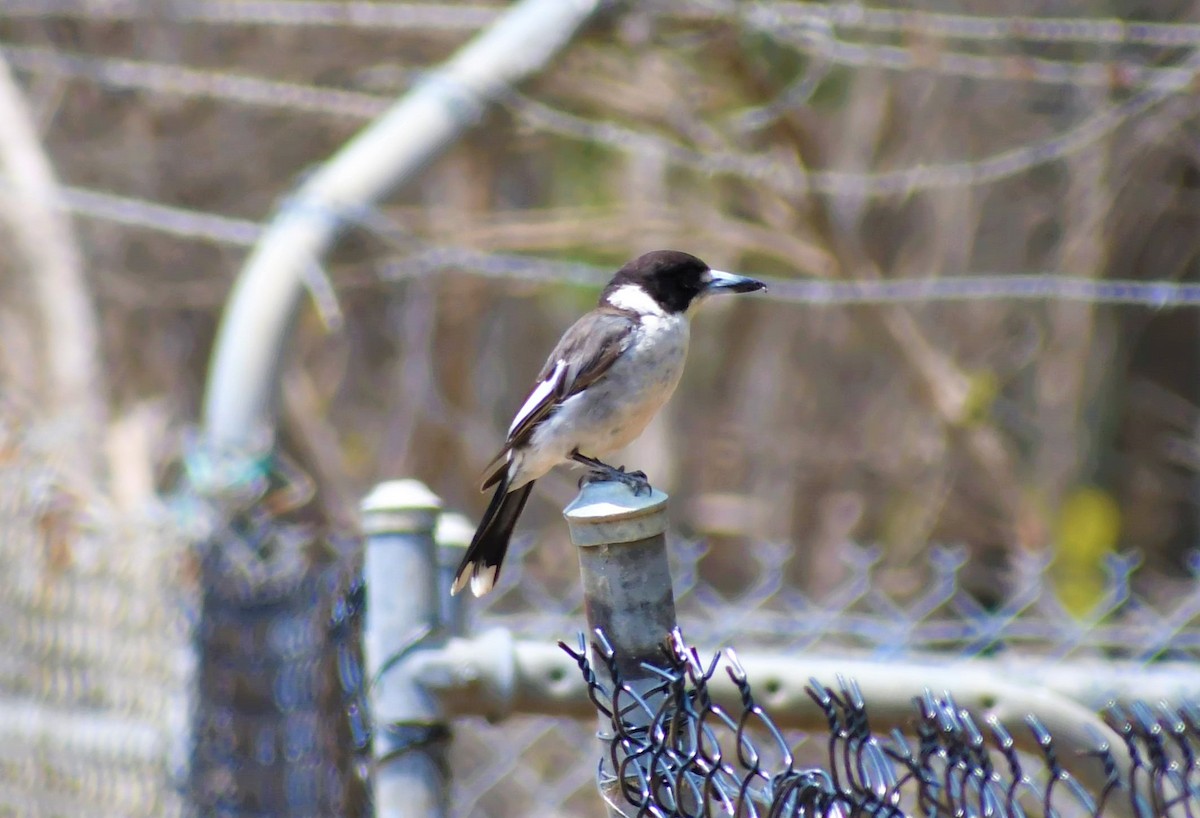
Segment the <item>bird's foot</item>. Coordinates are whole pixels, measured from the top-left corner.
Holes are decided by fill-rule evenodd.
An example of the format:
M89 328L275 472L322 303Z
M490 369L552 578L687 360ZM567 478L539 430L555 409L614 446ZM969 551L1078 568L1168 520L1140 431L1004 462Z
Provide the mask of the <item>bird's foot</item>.
M626 472L624 466L614 467L605 464L601 464L604 468L593 467L580 478L579 483L580 488L587 484L594 482L618 482L629 488L635 496L652 493L652 488L645 473L641 471Z
M649 483L646 474L641 471L627 472L624 466L614 467L597 459L581 454L578 450L574 450L570 456L574 461L587 467L588 471L578 482L581 489L586 483L597 482L618 482L628 487L636 496L653 491Z

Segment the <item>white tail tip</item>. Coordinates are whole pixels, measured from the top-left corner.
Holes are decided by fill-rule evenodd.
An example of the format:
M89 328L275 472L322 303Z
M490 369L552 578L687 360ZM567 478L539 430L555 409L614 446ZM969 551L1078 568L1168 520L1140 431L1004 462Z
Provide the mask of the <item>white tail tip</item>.
M471 591L476 598L481 597L490 592L494 586L498 571L498 566L495 565L483 567L477 565L473 571L470 581Z
M493 589L498 573L498 566L483 566L476 563L469 563L461 568L452 585L450 591L452 596L456 595L462 590L469 585L472 593L475 597L482 597Z

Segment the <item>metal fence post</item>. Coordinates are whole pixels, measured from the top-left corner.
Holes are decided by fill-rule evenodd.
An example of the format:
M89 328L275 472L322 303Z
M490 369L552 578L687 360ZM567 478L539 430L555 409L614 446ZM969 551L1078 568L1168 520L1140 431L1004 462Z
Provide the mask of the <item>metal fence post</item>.
M578 547L586 617L591 641L599 630L615 652L615 663L622 682L640 694L661 683L662 678L644 668L642 663L663 664L661 646L677 622L665 540L667 495L658 491L639 497L617 482L589 483L564 511L573 543ZM612 815L622 815L619 779L600 780L600 788ZM624 718L633 729L649 725L650 714L635 706ZM600 716L600 732L606 758L611 758L612 725L607 717ZM608 674L604 658L593 656L593 666L599 674ZM612 679L601 680L611 692Z
M456 571L473 537L475 526L465 515L453 512L445 512L439 518L434 535L438 550L439 570L439 588L448 588L452 585ZM466 633L466 621L465 596L442 593L441 598L441 612L443 628L447 636L460 636Z
M362 502L363 528L367 538L364 573L366 579L365 658L374 726L373 746L375 807L378 818L413 816L439 818L448 814L446 748L448 733L440 706L400 659L410 649L423 645L430 636L440 635L440 600L437 557L433 534L442 502L420 482L407 480L379 484Z

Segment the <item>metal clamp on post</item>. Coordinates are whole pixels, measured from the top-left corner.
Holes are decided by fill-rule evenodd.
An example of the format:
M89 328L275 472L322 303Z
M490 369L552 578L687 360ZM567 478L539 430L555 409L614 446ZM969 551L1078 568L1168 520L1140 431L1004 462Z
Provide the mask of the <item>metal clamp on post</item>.
M578 549L590 642L596 642L598 632L613 652L614 665L622 685L641 695L661 684L662 678L647 670L642 664L662 665L662 644L677 622L665 540L667 494L657 491L637 497L622 483L600 482L587 484L564 512L572 541ZM655 704L649 701L650 709L632 707L620 717L633 729L649 726ZM602 778L599 785L613 815L619 814L620 781ZM611 759L612 725L602 714L600 728L606 758ZM593 648L592 663L598 674L608 675L608 657L596 656ZM614 685L611 676L601 682L611 691Z
M363 526L367 541L364 573L366 581L365 656L371 693L370 703L375 724L373 752L376 763L374 784L376 815L383 818L418 815L436 818L447 815L445 743L448 731L439 702L423 687L405 657L416 648L430 648L429 638L441 635L441 622L437 552L433 535L442 502L420 482L407 480L379 484L362 503Z

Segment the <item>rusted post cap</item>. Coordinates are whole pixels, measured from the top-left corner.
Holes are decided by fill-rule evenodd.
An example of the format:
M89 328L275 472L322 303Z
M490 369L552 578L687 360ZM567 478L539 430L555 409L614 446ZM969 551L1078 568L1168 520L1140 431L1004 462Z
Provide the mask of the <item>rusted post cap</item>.
M617 482L594 482L585 485L578 495L564 510L572 542L580 547L641 541L662 534L667 530L666 510L668 495L658 490L637 496L625 485Z
M385 482L377 485L361 502L362 522L364 533L369 534L398 533L424 533L433 532L443 503L429 488L419 481L409 479Z

